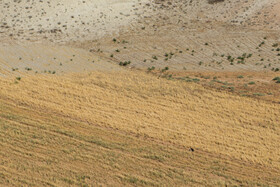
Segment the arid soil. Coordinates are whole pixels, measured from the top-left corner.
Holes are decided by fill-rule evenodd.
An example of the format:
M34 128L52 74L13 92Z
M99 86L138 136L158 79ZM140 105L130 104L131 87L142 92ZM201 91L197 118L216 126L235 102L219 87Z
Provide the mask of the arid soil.
M222 1L164 0L48 0L0 0L0 186L216 186L280 186L280 155L279 151L280 125L279 115L280 109L280 4L279 0L226 0Z

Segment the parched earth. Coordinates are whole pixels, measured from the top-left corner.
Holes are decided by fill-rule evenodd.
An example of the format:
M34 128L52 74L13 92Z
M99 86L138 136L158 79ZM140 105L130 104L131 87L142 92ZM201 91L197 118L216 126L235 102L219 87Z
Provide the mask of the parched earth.
M121 1L117 2L105 1L30 1L26 3L22 1L0 1L2 15L0 28L1 44L5 49L5 43L15 43L27 51L32 51L33 46L34 42L38 44L35 48L42 48L47 44L81 48L91 52L95 56L102 57L111 62L117 64L121 62L130 61L129 67L144 69L154 67L158 70L168 66L171 71L272 71L280 67L279 31L280 13L276 11L280 4L277 0L269 1L259 1L255 0L245 1L226 1L210 4L205 0L197 2L189 1L156 1L152 2L142 1ZM56 72L64 72L75 69L68 66ZM47 70L43 66L34 71L40 72ZM92 69L85 65L82 69ZM25 67L30 65L27 61ZM39 47L39 43L44 46Z
M241 186L279 186L280 163L279 158L279 144L280 58L280 2L276 0L220 0L216 1L202 0L198 1L190 0L114 0L37 0L0 0L0 162L0 186L30 186L34 185L47 186L92 186L96 185L129 186Z

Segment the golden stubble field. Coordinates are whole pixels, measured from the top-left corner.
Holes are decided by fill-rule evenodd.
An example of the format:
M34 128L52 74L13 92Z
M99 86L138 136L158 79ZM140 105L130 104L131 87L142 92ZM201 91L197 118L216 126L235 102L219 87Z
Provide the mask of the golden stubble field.
M280 104L274 104L260 100L232 95L227 93L205 88L198 84L160 78L143 72L132 71L117 73L109 73L95 72L83 74L53 75L27 75L18 80L11 78L1 78L0 103L1 142L0 161L0 183L4 185L48 185L52 186L71 185L143 185L247 185L251 186L260 185L279 185L280 161L279 143L280 133L279 115L280 111Z

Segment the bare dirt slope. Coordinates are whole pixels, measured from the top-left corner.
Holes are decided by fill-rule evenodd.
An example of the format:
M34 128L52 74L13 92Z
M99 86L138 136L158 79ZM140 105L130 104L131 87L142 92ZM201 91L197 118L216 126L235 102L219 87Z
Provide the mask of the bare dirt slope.
M51 74L61 74L69 72L86 72L102 70L105 71L122 71L122 68L117 65L91 53L89 51L78 48L65 46L57 46L53 44L27 43L25 42L20 44L18 43L0 44L0 62L1 66L0 69L1 75L7 76L8 75L19 75L27 73L34 74L40 73Z
M127 1L123 0L119 1L97 1L87 0L71 1L67 0L63 1L37 1L31 0L26 2L20 0L10 1L2 0L0 3L0 38L1 42L0 47L0 70L3 74L12 73L18 75L22 72L37 73L55 73L76 72L96 70L121 70L118 66L110 64L104 59L100 59L99 55L90 54L88 50L78 49L74 47L62 45L61 47L56 44L72 41L95 40L104 36L118 33L120 28L125 27L139 18L143 11L141 4L146 1Z
M0 1L1 21L1 28L2 34L10 36L17 39L32 39L45 37L45 39L58 41L81 40L95 39L108 34L117 32L120 27L125 26L139 17L139 14L143 11L138 9L139 3L135 0L120 0L116 1L106 0L67 0L39 1L35 0L25 1L17 0L13 1L5 0ZM140 1L145 3L145 0Z
M163 68L167 66L172 70L203 71L269 71L273 68L279 68L280 58L279 49L279 13L273 10L280 4L276 1L255 1L226 1L214 4L210 4L205 1L156 1L157 3L152 5L146 6L147 9L154 10L154 15L138 21L130 30L123 31L117 38L119 42L112 42L113 37L96 42L91 41L80 44L86 48L101 49L106 52L107 57L114 55L112 59L118 62L128 60L134 62L130 65L137 68L146 69L153 66L157 68ZM243 54L247 58L240 60ZM121 50L117 54L116 50Z
M43 43L47 41L78 47L96 53L95 56L102 56L118 64L125 61L131 61L130 66L143 69L153 66L160 69L168 66L171 70L178 71L184 70L191 71L270 71L280 67L280 52L275 44L279 44L279 13L276 8L280 6L278 0L265 1L253 0L243 1L233 0L210 4L207 0L197 1L180 1L176 0L168 1L158 1L149 2L144 0L140 1L80 1L30 1L26 3L22 1L1 1L1 17L0 36L4 43L11 40L21 41L25 40ZM245 55L245 60L240 60L241 56ZM118 42L111 42L115 37Z

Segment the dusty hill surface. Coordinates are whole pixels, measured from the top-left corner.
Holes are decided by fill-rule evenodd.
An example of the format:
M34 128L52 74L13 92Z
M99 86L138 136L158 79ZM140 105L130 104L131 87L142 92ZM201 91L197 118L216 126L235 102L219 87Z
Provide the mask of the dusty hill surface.
M0 0L0 157L0 186L125 186L276 186L280 184L280 125L279 85L280 81L280 17L278 0L228 0L210 3L206 0L197 1L165 0L80 0L44 1Z
M92 52L96 56L102 56L117 64L121 62L130 61L130 67L145 69L149 67L162 68L167 66L173 71L179 71L183 70L190 71L273 71L280 66L279 30L280 16L277 10L280 5L277 0L264 1L256 0L240 1L236 0L226 1L210 4L207 0L197 1L180 1L176 0L168 1L158 1L149 2L144 0L140 1L92 1L88 0L70 1L32 1L26 3L22 1L0 1L1 18L0 35L3 42L28 40L29 41L36 41L40 43L51 42L78 47ZM73 69L65 67L65 71Z
M7 44L0 44L0 71L1 75L8 76L6 75L18 76L22 74L28 73L33 74L62 74L66 72L89 72L94 70L115 71L122 71L121 67L116 65L101 57L93 54L86 50L65 46L57 46L53 44L48 43L43 45L39 43L34 44L29 42L19 44L14 42Z
M58 42L62 41L77 40L86 40L99 38L109 33L117 32L120 27L125 26L134 20L138 18L142 10L138 9L139 3L135 0L121 0L117 1L105 0L62 0L43 1L31 0L27 1L17 0L13 1L7 0L0 0L0 6L1 16L0 31L4 35L17 39L32 40L44 39ZM141 0L141 2L145 2L145 0Z
M226 1L214 4L210 4L205 1L155 1L158 2L145 8L155 10L153 16L147 16L136 23L128 30L123 30L119 36L115 36L103 38L103 40L84 42L79 46L96 51L100 48L108 58L113 55L111 59L117 62L130 60L132 67L143 69L154 66L156 68L163 68L167 66L172 70L177 71L185 70L190 71L271 71L272 68L280 68L279 29L279 12L271 10L279 5L278 1L261 1L254 0L250 1ZM112 42L113 38L116 38L117 42ZM241 60L244 54L246 58ZM235 21L240 19L243 21Z
M161 79L142 73L102 73L94 72L86 75L52 76L28 76L22 79L15 84L13 79L0 79L3 88L0 92L1 104L1 174L0 180L2 184L19 185L17 184L62 185L68 184L79 185L109 184L114 185L128 184L135 185L226 185L274 185L279 184L280 167L279 162L279 116L280 106L206 89L193 83L186 83Z

